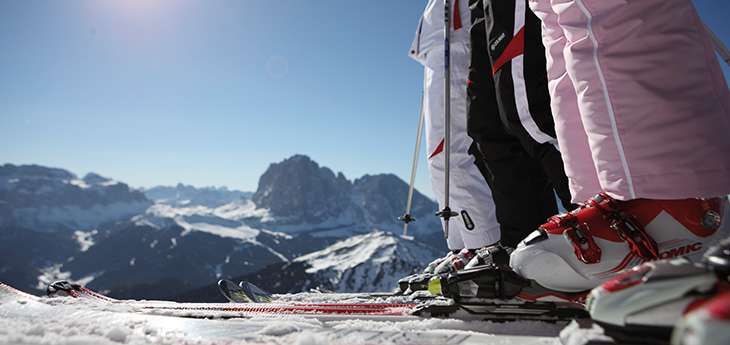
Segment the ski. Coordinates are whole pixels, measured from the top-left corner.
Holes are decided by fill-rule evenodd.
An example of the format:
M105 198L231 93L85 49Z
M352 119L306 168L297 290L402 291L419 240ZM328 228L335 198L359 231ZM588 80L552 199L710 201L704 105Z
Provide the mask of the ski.
M243 281L238 284L239 290L240 288L241 293L245 294L252 302L259 303L264 303L272 301L272 293L267 292L251 283Z
M161 310L200 311L239 313L268 313L301 314L313 313L352 314L357 313L368 314L399 315L396 311L415 308L417 303L371 303L367 302L359 303L317 303L295 302L246 302L224 303L190 303L166 301L117 300L77 284L73 284L66 281L58 281L49 285L47 290L49 297L63 296L95 301L100 303L123 304L150 311ZM230 291L229 289L234 285L240 292L240 288L230 281L221 280L219 287L223 286L221 290ZM230 297L235 300L248 300L248 297L232 297L238 294L234 293Z
M107 302L116 302L120 301L87 288L79 284L75 284L64 280L56 281L48 285L46 292L46 296L65 296L77 298L84 298ZM1 284L7 287L7 285Z
M273 294L262 289L250 282L242 281L237 284L230 280L226 279L221 279L218 283L219 290L224 297L231 302L236 303L267 303L276 302L277 298ZM430 297L432 295L428 294L409 293L405 294L400 292L383 292L348 294L338 294L323 292L316 292L312 296L324 296L329 295L329 297L341 296L345 299L362 299L366 300L387 298L392 297L409 295L408 300L417 300Z
M231 302L236 303L251 303L256 301L252 300L244 290L232 281L227 279L220 279L217 284L219 291L225 298Z
M327 317L342 318L418 318L429 317L497 321L513 321L532 320L552 322L586 317L585 309L573 303L538 301L531 301L518 297L510 299L488 298L479 297L454 299L442 296L435 296L407 302L381 302L377 300L360 302L332 303L314 303L277 301L265 303L181 303L166 301L156 301L116 300L84 287L66 282L56 282L48 289L55 291L54 295L88 299L104 304L122 304L137 312L152 314L194 318L247 318L262 315L294 315L319 318ZM317 294L319 299L326 298L328 294Z

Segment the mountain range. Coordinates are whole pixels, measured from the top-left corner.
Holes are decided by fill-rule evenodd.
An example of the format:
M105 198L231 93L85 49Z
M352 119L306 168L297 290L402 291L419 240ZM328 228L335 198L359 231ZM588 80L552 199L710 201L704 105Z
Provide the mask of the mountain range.
M212 187L198 188L182 184L156 187L145 190L131 188L125 183L90 173L81 178L65 170L34 165L0 165L0 281L40 294L53 279L70 279L120 298L182 298L194 300L202 295L194 293L219 278L244 278L270 284L272 279L280 279L279 287L272 290L292 292L316 288L338 291L373 291L395 286L395 280L423 266L443 249L439 220L432 216L438 206L432 201L416 191L412 214L419 220L411 225L414 241L395 236L403 227L395 218L403 213L408 185L393 174L365 175L352 181L303 155L296 155L271 165L261 176L256 192L244 192Z

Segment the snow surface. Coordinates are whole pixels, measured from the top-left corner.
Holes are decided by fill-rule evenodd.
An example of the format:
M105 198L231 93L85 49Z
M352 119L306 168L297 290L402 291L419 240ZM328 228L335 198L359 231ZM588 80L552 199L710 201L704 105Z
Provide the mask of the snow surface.
M610 344L614 342L611 338L604 335L603 330L600 326L595 324L587 325L583 325L576 321L573 321L561 331L559 336L561 341L564 345L580 345L587 344L590 340L598 344L604 343L605 344Z
M437 344L470 345L474 344L537 345L560 344L557 336L564 325L536 322L495 323L480 321L465 321L453 319L420 319L409 317L405 321L369 319L343 319L327 321L312 317L276 315L224 320L212 316L212 319L194 319L146 314L135 311L134 304L143 302L119 303L105 303L94 300L65 298L44 299L24 298L0 293L0 344L72 344L76 345L95 344L199 344L203 345L214 344L331 344L335 345L384 344L408 345Z

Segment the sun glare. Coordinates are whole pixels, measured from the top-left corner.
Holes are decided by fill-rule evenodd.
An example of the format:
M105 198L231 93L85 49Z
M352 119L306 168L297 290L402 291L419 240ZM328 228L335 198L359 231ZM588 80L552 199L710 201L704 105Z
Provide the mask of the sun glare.
M172 2L168 0L110 0L113 4L121 9L132 11L136 11L145 12L157 10L161 8L165 5Z

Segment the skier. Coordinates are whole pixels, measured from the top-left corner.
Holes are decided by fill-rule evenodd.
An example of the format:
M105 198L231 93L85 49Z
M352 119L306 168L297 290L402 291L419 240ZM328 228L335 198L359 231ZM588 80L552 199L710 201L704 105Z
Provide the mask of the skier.
M502 229L503 245L513 248L530 232L558 211L555 195L559 197L563 207L571 211L573 207L560 153L558 149L546 80L545 55L541 40L539 19L518 1L493 1L470 0L472 26L470 32L471 48L468 88L468 131L477 149L472 152L483 167L482 171L492 190L496 206L497 217ZM511 30L515 23L523 23L521 31ZM518 53L522 54L509 61L504 58ZM522 44L518 48L514 42Z
M730 190L730 94L708 35L700 20L691 0L664 1L660 0L625 1L613 0L529 0L530 7L542 21L543 41L547 51L548 84L558 143L561 148L574 202L586 200L578 210L553 217L523 241L511 255L510 264L516 272L551 289L565 291L581 291L595 287L624 269L649 260L682 256L695 259L729 230L727 196ZM515 23L513 30L518 33L520 23ZM527 0L518 0L518 4L527 5Z
M472 141L466 134L466 81L469 58L469 39L468 32L470 24L469 8L466 0L452 1L452 29L450 49L451 105L450 179L451 187L450 200L451 206L459 215L450 221L450 230L447 235L447 244L450 251L445 257L437 259L426 267L425 273L443 273L461 269L473 259L477 249L493 246L500 241L500 229L495 214L495 208L491 191L469 153ZM444 192L445 158L444 86L445 82L444 27L444 0L429 0L419 24L409 55L424 66L424 92L423 109L426 121L426 137L428 160L433 190L441 209L446 203Z

